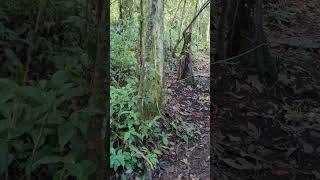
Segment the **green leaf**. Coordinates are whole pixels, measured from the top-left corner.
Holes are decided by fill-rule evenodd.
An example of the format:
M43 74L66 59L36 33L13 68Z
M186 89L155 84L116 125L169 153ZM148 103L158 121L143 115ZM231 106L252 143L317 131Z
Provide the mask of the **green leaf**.
M60 170L56 172L53 177L53 180L64 180L64 175L63 177L64 171L65 170Z
M94 163L90 161L86 160L84 160L79 163L75 164L67 164L66 167L71 175L77 177L79 179L87 179L89 175L90 175L96 171L96 167Z
M168 139L168 135L166 133L162 132L161 137L162 135L162 142L166 145L170 144L169 143Z
M120 148L117 153L118 154L114 154L110 156L111 165L112 169L113 167L115 171L117 170L119 166L124 166L125 164L125 159L122 153L122 151Z
M34 163L33 164L34 167L42 164L50 164L59 163L64 161L64 158L59 156L48 156L44 157L40 159Z
M188 143L188 136L186 135L182 135L182 139Z
M67 144L70 141L74 133L74 129L71 123L67 122L69 123L67 123L63 125L59 126L58 130L59 142L60 146L64 147L66 143Z
M15 53L14 51L9 48L5 48L4 51L6 59L10 60L9 61L13 63L13 65L18 66L22 64L18 61L18 58Z
M67 78L67 73L65 71L61 70L57 71L52 77L50 83L54 84L53 85L58 87L61 86L69 80L68 76Z
M9 90L7 89L11 89L19 87L17 83L9 79L0 78L0 89L1 89L3 88Z
M1 142L0 143L0 174L4 173L8 171L8 167L12 161L13 160L13 156L9 154L8 145L7 143Z
M39 89L35 87L28 86L24 86L22 87L21 87L17 89L16 90L16 91L18 94L31 99L32 100L40 104L42 104L46 103L46 101L42 96L42 91Z
M64 101L69 100L75 97L79 97L84 95L86 94L86 90L83 87L79 86L80 87L76 87L69 89L62 94L64 94L63 99L66 100Z
M72 114L70 118L72 124L80 130L83 135L86 135L87 133L88 125L90 117L88 113L81 113L76 112L72 113Z
M153 151L155 154L161 155L162 154L160 150L156 149Z
M48 118L47 123L49 124L58 125L63 123L64 121L65 123L65 120L62 115L63 115L62 112L61 112L57 110L52 112L51 111L48 115Z
M124 136L124 140L128 140L129 139L131 135L130 132L125 132Z

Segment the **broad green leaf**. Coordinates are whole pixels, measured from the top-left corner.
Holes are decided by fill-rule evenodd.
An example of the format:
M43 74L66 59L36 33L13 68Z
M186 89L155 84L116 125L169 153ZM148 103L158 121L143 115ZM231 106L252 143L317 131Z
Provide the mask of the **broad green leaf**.
M74 133L74 129L71 123L66 123L66 124L59 126L58 130L59 142L60 146L63 147L70 141Z
M131 135L130 132L125 132L124 136L124 140L128 140L129 139Z
M52 77L50 83L54 84L53 85L58 87L64 85L64 83L65 83L70 79L67 76L66 72L62 70L60 70L56 72Z
M18 61L18 58L13 50L9 48L5 48L4 50L5 56L9 61L13 63L14 66L18 66L21 65L20 61Z
M80 130L83 135L86 135L87 134L87 130L90 117L88 113L80 113L76 112L72 114L70 118L72 124Z
M79 86L80 87L75 87L68 90L69 91L64 92L63 96L63 100L70 100L75 97L79 97L85 95L86 91L83 87Z
M162 139L163 143L166 145L170 144L169 143L168 138L167 136L163 136Z
M51 111L48 115L48 119L47 122L48 124L52 124L59 125L65 122L65 120L62 115L63 115L62 112L61 112L57 110L52 112Z
M42 104L46 103L46 101L42 96L42 91L39 89L35 87L27 86L22 86L24 87L20 87L15 91L20 95L21 95L25 97L27 97L40 104Z
M0 78L0 89L5 88L3 89L7 89L6 90L15 88L19 87L17 83L9 79Z
M90 175L96 171L96 167L94 163L90 161L86 160L84 160L79 163L73 164L67 164L66 167L71 175L77 177L79 179L87 179L89 175Z

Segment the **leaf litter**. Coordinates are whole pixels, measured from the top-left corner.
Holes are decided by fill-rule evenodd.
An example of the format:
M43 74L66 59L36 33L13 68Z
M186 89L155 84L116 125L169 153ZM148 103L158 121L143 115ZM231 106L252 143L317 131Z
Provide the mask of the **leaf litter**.
M209 58L207 55L197 56L198 59L194 60L195 66L194 71L195 79L197 83L194 87L183 81L176 81L175 75L171 73L166 80L166 91L168 92L166 98L165 118L166 124L171 124L171 127L163 127L171 130L174 136L169 140L173 142L170 147L171 150L164 154L159 163L159 165L154 173L153 179L166 179L197 180L209 180L210 176L209 133L210 133L209 122L209 104L210 100L209 91Z
M291 42L274 43L270 50L273 56L280 57L280 66L279 79L271 85L259 80L257 74L250 74L244 68L237 65L231 65L217 64L212 71L218 76L211 81L214 85L214 112L210 115L214 117L212 142L213 142L211 153L212 160L211 165L214 172L213 179L230 180L315 180L320 179L320 98L319 92L320 78L320 60L319 47L315 49L314 44L310 45L306 44L300 49L296 47L297 42ZM287 30L272 26L272 28L267 27L269 38L281 34L291 38L283 38L287 40L294 39L311 39L320 43L320 36L319 32L320 26L319 19L320 13L319 8L314 8L305 5L303 1L295 0L291 5L304 8L292 18L292 30L289 34ZM312 1L319 7L320 2ZM233 72L237 72L235 77Z

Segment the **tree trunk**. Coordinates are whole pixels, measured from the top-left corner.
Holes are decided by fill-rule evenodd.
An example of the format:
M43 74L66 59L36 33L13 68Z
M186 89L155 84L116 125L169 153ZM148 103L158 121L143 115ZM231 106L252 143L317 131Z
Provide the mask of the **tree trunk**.
M181 52L182 56L182 59L180 59L179 63L177 79L179 80L187 78L192 78L193 81L192 61L191 42L192 38L192 31L190 27L189 32L184 32L184 41L183 48Z
M164 44L163 40L164 36L164 25L163 21L164 7L163 0L151 0L149 10L146 26L144 56L141 68L141 72L139 90L139 94L141 97L139 104L139 108L143 118L148 119L152 118L159 114L159 112L162 108L163 104L163 74L164 52ZM150 97L154 98L150 101L145 101Z
M123 20L123 5L122 0L118 0L119 4L119 20Z
M195 4L194 15L195 17L198 11L198 6L199 0L195 0ZM195 31L196 33L199 28L200 28L199 24L200 20L199 22L196 18L195 22L196 26ZM198 38L199 40L198 36L201 35L201 31L199 31L199 32L195 34L196 43L197 41L198 43ZM197 51L198 49L198 44L197 46Z
M139 36L140 40L139 44L140 50L140 67L144 66L143 65L143 51L144 47L143 45L144 29L144 11L143 0L140 0L140 25L139 29L140 37Z
M182 26L185 18L185 10L186 0L184 0L184 2L181 15L180 23L178 29L178 37L177 42L181 37Z
M210 42L210 23L209 23L211 21L211 18L209 17L209 22L208 22L206 32L206 41L209 42Z
M108 61L110 60L109 53L109 36L107 33L107 27L110 25L108 12L109 14L110 10L105 7L109 7L109 1L101 0L97 0L96 13L97 21L96 44L96 56L94 70L92 91L90 99L90 103L94 108L103 112L94 116L89 124L88 130L87 149L87 155L89 160L96 164L96 172L91 175L90 179L100 180L104 180L106 176L107 167L109 163L109 158L106 153L109 141L105 140L105 133L108 132L108 123L105 117L109 117L109 111L107 107L107 103L109 103L109 79L107 79L107 73L109 72ZM104 82L108 82L107 84Z
M220 0L215 4L220 4L220 6L216 8L218 11L217 16L218 14L218 22L216 36L216 47L215 60L217 61L225 58L225 32L226 26L227 10L228 0Z
M267 47L266 39L264 34L263 27L263 13L262 9L263 5L263 0L252 1L248 0L239 0L235 1L223 1L221 9L222 9L219 19L218 27L217 31L215 60L238 56L240 57L234 59L241 60L242 64L245 64L251 66L255 66L257 71L260 75L260 77L267 74L269 76L273 78L277 78L277 71L274 60L270 56ZM256 48L252 53L239 55L249 50ZM225 47L225 38L227 34L227 47Z

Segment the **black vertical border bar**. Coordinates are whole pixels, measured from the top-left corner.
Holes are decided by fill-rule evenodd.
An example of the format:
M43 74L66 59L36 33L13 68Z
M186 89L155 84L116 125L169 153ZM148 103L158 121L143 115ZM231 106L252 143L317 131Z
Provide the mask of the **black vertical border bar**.
M106 142L105 153L107 157L106 158L106 163L107 161L106 167L106 171L107 179L110 179L111 175L110 160L110 116L110 63L111 59L110 52L110 0L106 0L106 32L107 35L106 40L107 44L106 45L106 67L107 73L106 92L107 99L106 106L107 110L105 111L107 112L106 115L105 120L106 118L106 134L105 138Z
M214 104L213 106L214 99L214 95L213 91L214 85L213 81L214 79L214 71L213 73L214 66L213 61L214 63L214 58L213 60L214 54L213 46L214 34L214 0L210 0L210 82L210 107L210 136L209 140L210 146L210 179L212 180L216 179L214 178L213 161L213 155L214 145L213 141L214 133Z

